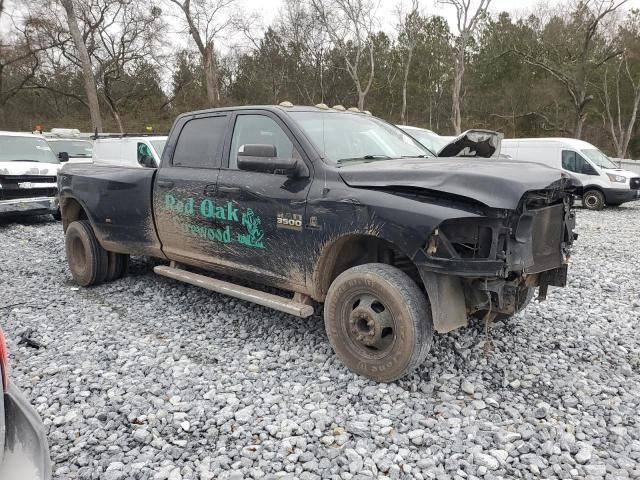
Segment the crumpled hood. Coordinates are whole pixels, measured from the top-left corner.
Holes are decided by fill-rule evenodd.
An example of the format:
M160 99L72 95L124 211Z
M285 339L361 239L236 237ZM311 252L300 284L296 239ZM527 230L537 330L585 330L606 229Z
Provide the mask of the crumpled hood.
M503 134L492 130L476 129L471 129L452 139L437 152L437 157L452 157L456 156L489 158L500 154Z
M368 162L348 163L340 166L339 172L345 183L353 187L371 187L375 188L392 187L403 187L418 188L466 197L480 202L492 208L516 209L521 198L526 192L536 190L565 188L570 180L561 178L561 171L539 164L521 161L497 160L489 162L483 159L467 158L418 158L416 159L399 159Z
M0 175L32 175L55 176L62 164L35 162L28 162L12 161L10 162L0 162Z

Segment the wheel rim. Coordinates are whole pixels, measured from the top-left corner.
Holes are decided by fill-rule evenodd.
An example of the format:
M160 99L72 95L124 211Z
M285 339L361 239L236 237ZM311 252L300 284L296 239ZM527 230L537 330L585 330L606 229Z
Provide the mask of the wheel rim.
M375 358L383 357L392 349L395 342L395 324L392 313L386 305L377 297L369 293L360 293L353 296L347 304L348 309L346 331L351 344L364 356Z
M590 195L586 197L585 202L586 203L588 207L596 207L598 204L599 203L597 197L594 195Z

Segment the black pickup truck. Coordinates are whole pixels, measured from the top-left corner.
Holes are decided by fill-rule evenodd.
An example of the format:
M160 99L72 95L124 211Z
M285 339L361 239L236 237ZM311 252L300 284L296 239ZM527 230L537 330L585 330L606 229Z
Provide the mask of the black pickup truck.
M59 191L68 260L73 278L84 287L123 276L129 254L157 257L169 263L154 268L158 274L251 301L302 317L312 316L314 302L324 302L325 327L335 352L351 370L381 382L400 378L422 363L430 348L433 330L444 333L465 325L472 315L488 320L511 316L526 306L538 286L540 299L544 299L548 286L565 286L574 226L571 190L559 171L533 163L467 158L438 158L398 128L368 114L324 106L301 107L287 105L235 107L194 112L179 116L172 127L158 169L68 164L59 173ZM292 298L265 292L264 285L293 293ZM208 276L206 270L223 274L225 280Z

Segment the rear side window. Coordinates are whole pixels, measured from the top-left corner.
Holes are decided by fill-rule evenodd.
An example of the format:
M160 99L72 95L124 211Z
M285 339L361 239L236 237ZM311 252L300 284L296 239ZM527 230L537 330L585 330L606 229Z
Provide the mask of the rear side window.
M175 166L198 168L217 168L220 164L220 154L225 134L227 123L227 116L213 116L208 117L192 119L185 124L180 133L175 150L172 163Z

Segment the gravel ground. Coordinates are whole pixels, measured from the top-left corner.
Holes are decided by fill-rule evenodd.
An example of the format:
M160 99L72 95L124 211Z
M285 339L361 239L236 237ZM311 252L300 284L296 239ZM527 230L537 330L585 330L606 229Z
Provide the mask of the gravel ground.
M43 219L0 224L0 318L8 336L13 379L36 406L47 428L56 479L231 479L254 478L347 479L392 478L640 478L640 336L636 327L640 318L640 203L600 212L578 211L579 234L568 289L551 289L548 302L535 303L509 321L496 324L487 334L479 323L449 335L437 336L428 362L412 377L390 384L377 384L348 372L331 352L320 316L302 320L153 275L151 262L135 258L129 278L91 289L76 288L66 267L61 224ZM30 327L46 347L39 350L16 344L20 334Z

